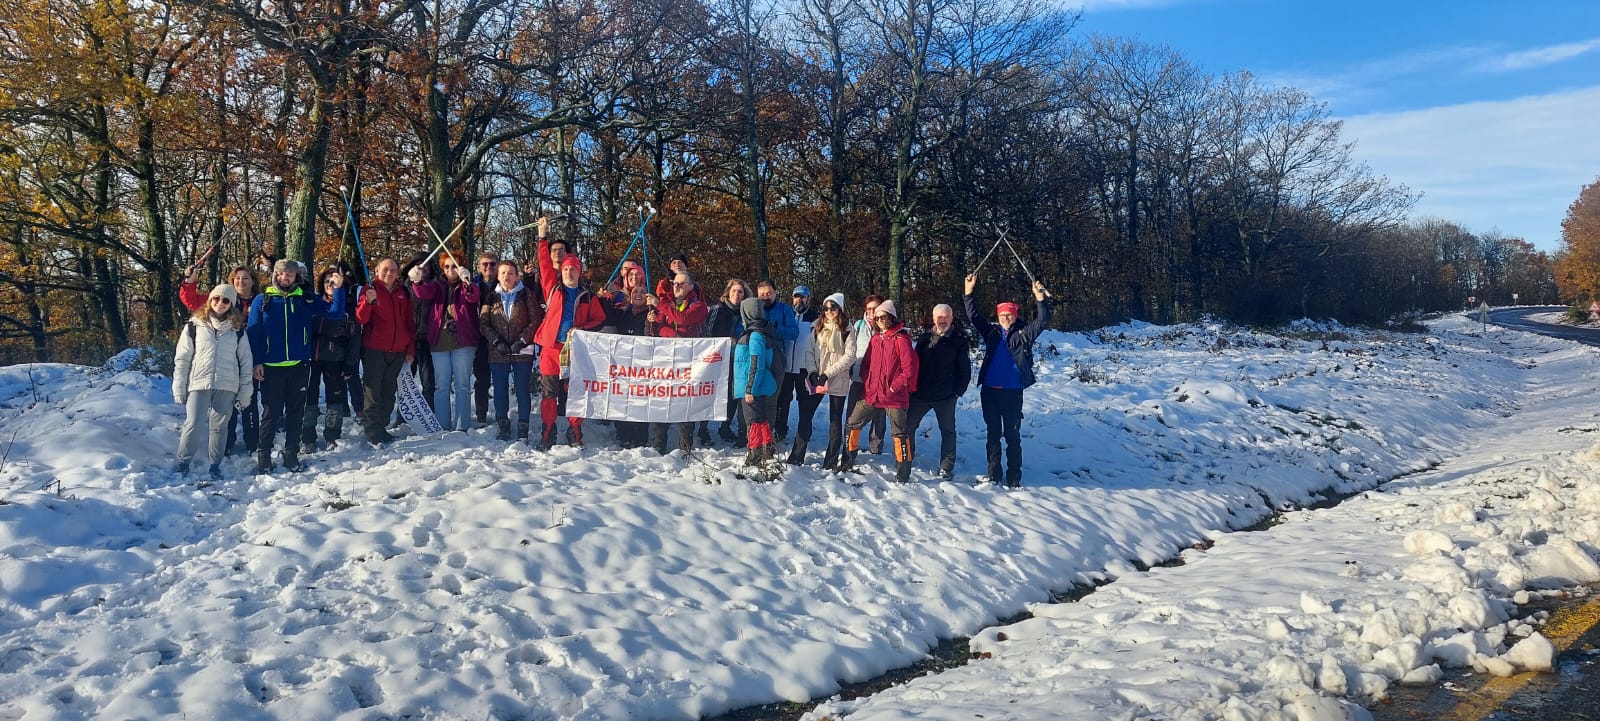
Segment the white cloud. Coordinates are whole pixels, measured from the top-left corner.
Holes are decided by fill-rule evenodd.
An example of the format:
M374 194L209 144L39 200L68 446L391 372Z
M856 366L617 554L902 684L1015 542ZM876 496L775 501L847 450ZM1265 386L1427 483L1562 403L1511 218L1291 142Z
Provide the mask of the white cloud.
M1544 251L1558 247L1561 220L1582 187L1600 177L1600 134L1593 133L1593 117L1600 117L1600 86L1502 101L1470 103L1403 112L1360 115L1345 119L1345 138L1356 142L1356 154L1377 172L1425 194L1414 212L1456 221L1478 232L1498 228L1506 234L1526 239Z
M1600 39L1592 39L1586 41L1567 43L1511 53L1500 58L1497 64L1501 70L1523 70L1557 63L1600 49Z

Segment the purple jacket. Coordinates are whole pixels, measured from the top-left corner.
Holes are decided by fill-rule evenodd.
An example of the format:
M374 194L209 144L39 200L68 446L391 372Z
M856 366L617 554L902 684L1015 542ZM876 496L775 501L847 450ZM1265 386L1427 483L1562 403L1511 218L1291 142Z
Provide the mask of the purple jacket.
M423 330L430 347L438 342L444 320L447 303L454 303L455 339L461 347L476 347L480 338L478 323L480 289L477 283L468 281L449 286L442 278L412 286L413 292L418 300L429 306L426 316L426 326Z

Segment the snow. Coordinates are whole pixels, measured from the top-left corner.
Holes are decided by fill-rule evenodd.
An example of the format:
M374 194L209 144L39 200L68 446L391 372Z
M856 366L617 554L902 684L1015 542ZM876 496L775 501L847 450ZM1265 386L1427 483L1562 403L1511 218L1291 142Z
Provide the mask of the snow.
M0 719L181 718L692 719L762 702L814 699L922 658L942 638L970 635L977 661L857 700L831 699L810 714L813 719L1005 718L1359 719L1396 684L1437 684L1443 665L1499 674L1550 666L1554 648L1513 610L1546 590L1600 581L1592 549L1600 544L1600 424L1578 379L1595 376L1596 351L1570 343L1441 318L1428 335L1395 335L1306 322L1272 335L1213 323L1167 327L1132 324L1089 334L1048 333L1040 342L1040 383L1025 396L1026 487L1012 492L972 480L982 469L982 424L975 393L960 402L958 481L939 482L925 456L910 485L893 484L886 459L867 456L869 473L842 477L804 466L764 484L737 472L743 454L729 449L670 455L611 449L607 430L593 429L590 450L494 444L491 430L403 440L381 451L356 442L313 457L309 473L248 477L243 458L227 462L228 480L209 486L169 471L181 409L170 401L170 384L131 355L106 368L30 364L0 372ZM1275 511L1356 493L1332 509L1290 511L1267 529L1244 531ZM1052 604L1053 592L1105 583L1078 602ZM937 448L930 421L918 446Z

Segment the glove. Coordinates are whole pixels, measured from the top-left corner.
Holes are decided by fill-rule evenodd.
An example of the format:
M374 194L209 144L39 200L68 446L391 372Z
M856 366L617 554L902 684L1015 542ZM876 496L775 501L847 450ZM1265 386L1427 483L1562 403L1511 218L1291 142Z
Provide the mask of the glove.
M409 279L414 283L419 283L423 280L422 269L419 267L413 266L408 272Z
M498 341L494 343L493 348L498 355L509 356L513 355L512 346L504 341Z
M511 348L512 354L520 353L526 347L526 343L520 340L519 340L512 343Z
M827 375L815 372L812 372L809 379L812 386L820 386L825 384L827 379Z
M174 397L174 402L180 405L186 405L186 399L182 396L175 394Z

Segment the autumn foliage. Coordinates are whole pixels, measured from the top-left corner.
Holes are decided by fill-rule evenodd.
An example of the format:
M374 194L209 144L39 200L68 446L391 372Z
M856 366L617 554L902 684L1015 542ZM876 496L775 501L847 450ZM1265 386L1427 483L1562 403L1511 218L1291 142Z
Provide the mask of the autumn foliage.
M526 260L533 248L532 220L548 214L601 282L627 248L646 205L660 211L647 227L652 275L681 251L712 296L730 276L842 292L852 304L870 292L896 295L911 317L957 297L963 276L982 265L981 301L1023 297L1030 273L1053 289L1059 325L1084 328L1134 318L1166 323L1212 316L1266 322L1307 315L1359 322L1461 305L1467 295L1555 299L1549 260L1522 241L1406 217L1416 196L1358 163L1324 104L1297 89L1268 86L1246 73L1207 75L1175 51L1126 39L1079 37L1074 15L1045 0L950 4L923 0L439 0L332 0L242 3L219 0L16 0L0 7L0 360L98 360L127 346L164 343L184 316L175 292L182 269L216 246L200 281L207 285L260 255L355 266L430 249L429 223L469 257L484 251ZM1593 224L1573 207L1562 284L1594 293Z

